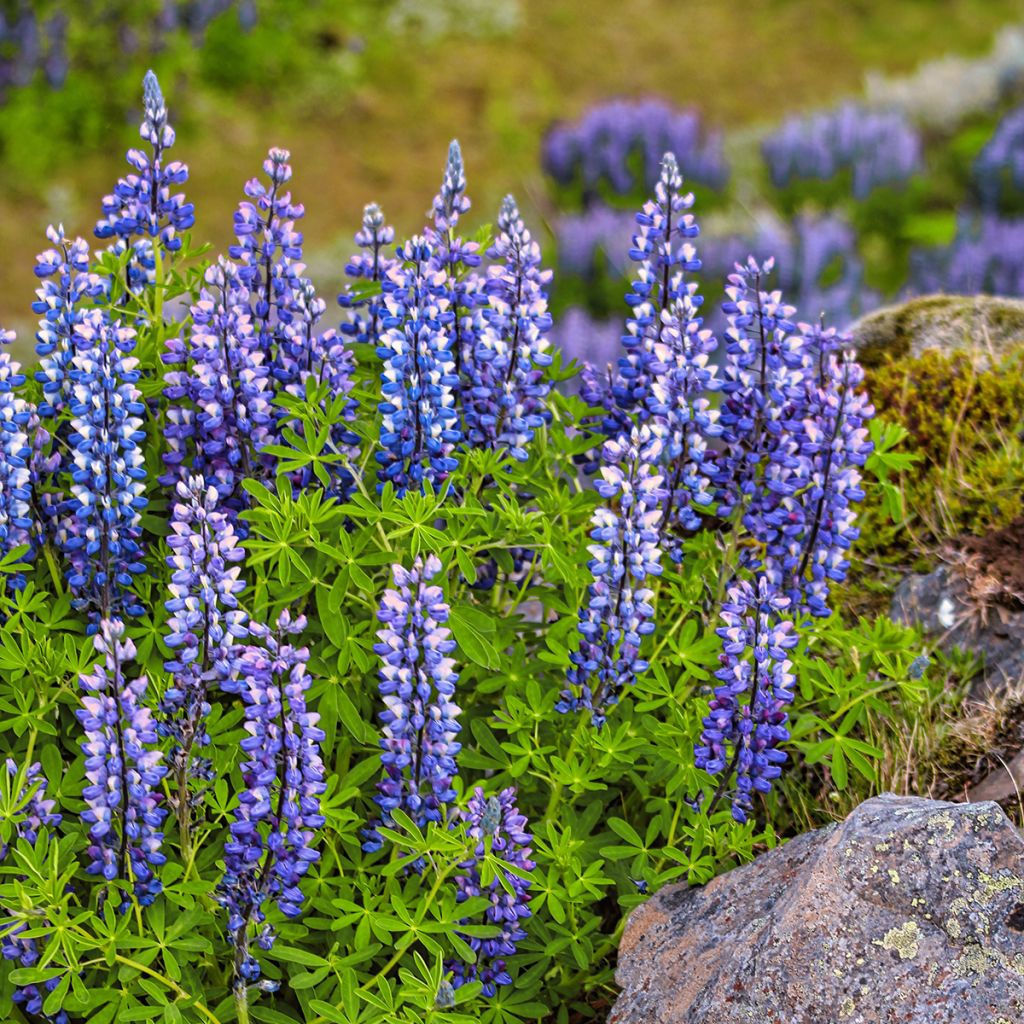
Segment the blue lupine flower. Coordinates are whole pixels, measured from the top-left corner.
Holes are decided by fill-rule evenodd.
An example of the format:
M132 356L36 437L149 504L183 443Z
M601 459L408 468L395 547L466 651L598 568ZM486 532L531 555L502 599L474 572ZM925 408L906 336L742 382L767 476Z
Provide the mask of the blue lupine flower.
M381 375L383 400L378 405L383 416L380 435L381 450L376 453L380 490L390 481L400 497L410 490L420 491L425 480L436 486L444 482L458 464L451 454L462 437L454 404L454 392L459 384L452 355L450 330L453 322L444 274L433 268L431 247L423 237L415 237L398 251L403 264L393 269L386 285L386 308L378 353L384 364Z
M299 916L304 896L299 886L310 865L320 857L313 844L316 831L325 822L320 810L320 797L326 790L320 747L325 735L318 725L319 715L306 709L306 694L312 681L306 673L309 649L292 645L290 638L306 629L306 617L292 618L287 609L280 614L274 628L252 623L249 630L256 643L248 646L237 659L237 679L225 686L240 694L244 702L246 738L240 743L245 757L241 767L244 785L224 849L225 873L218 889L218 900L228 913L228 926L235 949L235 987L243 988L259 979L260 965L250 950L251 930L265 922L267 901L272 899L287 918ZM255 935L258 946L268 951L276 938L267 925Z
M551 388L542 369L552 363L545 334L551 327L546 290L552 271L540 269L541 250L526 228L512 196L505 197L498 220L498 235L487 255L498 264L489 268L485 289L489 305L482 313L483 325L469 369L469 384L464 394L467 441L475 447L503 448L520 461L527 459L526 448L547 417L544 401Z
M96 650L105 659L80 679L85 694L76 715L87 737L80 747L85 755L85 774L88 784L81 793L88 807L80 816L89 827L89 873L130 884L137 900L144 906L152 902L163 887L154 872L166 859L161 850L163 835L161 828L166 815L160 786L167 769L161 763L156 725L151 710L142 704L148 687L145 675L128 682L124 668L136 656L133 642L125 639L122 621L103 619L94 640ZM119 909L126 910L130 902L124 896Z
M790 607L789 599L777 590L763 573L758 575L755 584L742 579L729 588L721 615L724 625L715 631L723 642L722 667L715 672L718 682L704 724L700 745L695 750L695 764L712 775L722 775L722 792L736 780L730 796L733 817L742 824L752 809L753 792L767 793L788 755L778 747L789 738L786 707L792 703L794 679L787 654L799 641L790 621L780 617Z
M270 375L253 326L249 292L235 264L223 259L207 268L199 299L191 308L191 325L187 337L169 339L163 361L174 368L165 374L165 395L169 401L166 431L168 450L164 455L167 472L160 481L169 486L194 474L202 475L208 485L216 486L222 505L234 515L246 506L240 480L255 475L259 447L269 438L274 416Z
M234 215L234 229L238 243L229 247L229 256L238 262L239 277L249 291L252 323L258 346L268 366L278 371L277 359L284 326L291 320L294 295L301 285L303 235L295 229L295 221L304 217L304 206L292 202L290 193L283 189L292 176L288 150L270 149L262 168L270 180L269 188L257 178L250 179L243 188L247 199L240 204Z
M831 583L844 581L850 564L845 554L859 535L854 504L864 500L860 471L873 449L865 423L874 413L865 393L857 390L863 381L863 371L853 356L850 337L820 325L802 324L804 393L794 404L793 429L801 463L798 493L781 497L777 531L767 548L769 572L780 581L795 607L805 608L815 616L831 615L828 600Z
M619 377L614 388L615 397L622 408L627 411L639 407L642 420L646 415L644 408L652 383L651 363L654 358L654 346L660 341L663 324L663 313L686 294L696 308L702 301L696 290L696 285L686 282L685 273L699 270L701 265L693 247L687 240L697 236L699 230L689 210L694 202L693 194L681 194L682 179L673 153L666 153L663 158L660 178L655 189L655 199L646 203L636 218L639 229L633 240L630 257L640 264L626 300L630 308L626 334L621 338L627 353L619 359Z
M46 798L48 782L38 761L23 770L9 757L5 762L6 774L20 790L14 803L15 813L6 819L13 828L13 837L35 845L41 828L54 828L60 824L62 816L54 810L57 801ZM6 915L0 915L0 957L8 961L16 961L20 967L34 967L39 963L40 952L35 939L22 937L22 933L31 925L29 921ZM43 1001L62 981L60 974L43 982L14 987L12 1002L28 1015L41 1016L55 1024L68 1024L69 1018L65 1011L60 1010L51 1015L42 1015ZM0 840L0 863L6 856L9 848Z
M482 885L479 863L485 852L485 840L490 838L491 853L523 871L531 871L535 865L530 858L531 837L526 831L527 819L516 807L516 790L512 787L504 789L497 796L485 797L483 789L477 786L468 802L465 816L468 836L477 841L473 858L461 865L466 873L456 877L459 903L482 895L490 901L481 921L467 920L463 924L481 923L498 927L501 931L495 937L462 936L476 954L476 962L470 966L456 959L445 964L453 973L453 986L457 988L470 981L482 981L482 995L493 996L497 986L512 984L505 960L516 953L518 943L527 937L521 923L529 916L529 880L502 868L505 885L494 876L487 885Z
M31 475L29 465L32 454L28 432L32 424L34 411L32 405L16 393L26 380L18 363L12 360L9 353L0 351L0 559L17 548L29 544L33 527ZM19 575L5 577L11 585L19 586L22 581ZM5 343L14 336L0 329L0 343Z
M374 650L382 658L379 689L386 706L380 717L383 724L382 759L385 774L375 799L382 811L382 822L389 825L392 812L399 807L419 825L444 821L445 808L456 799L452 781L457 772L456 757L460 749L458 716L460 711L454 700L457 678L451 654L456 647L447 624L450 612L440 584L432 582L442 571L441 561L433 554L424 561L418 557L410 571L396 564L393 568L394 589L386 590L377 615L382 624ZM379 849L383 841L371 825L363 847L368 851Z
M745 265L737 264L726 291L727 301L722 305L730 325L725 335L726 353L722 374L724 395L719 418L726 449L719 461L720 515L726 519L739 507L745 527L760 543L768 542L782 521L781 498L794 494L801 483L797 444L792 431L786 428L790 399L802 389L801 353L802 343L791 318L796 310L784 303L780 291L767 292L762 286L774 263L770 260L761 265L751 258Z
M66 239L62 225L55 229L52 225L47 230L47 237L54 246L37 256L35 275L42 280L31 309L40 317L36 348L40 367L35 376L43 384L43 398L39 406L40 416L55 417L70 404L72 392L71 366L74 355L74 334L87 306L103 295L107 284L100 276L90 272L91 257L88 243L80 237L71 242Z
M606 184L616 194L626 195L654 184L662 156L667 150L677 154L687 177L715 189L724 187L730 172L723 157L721 132L707 132L696 111L675 109L660 99L649 98L637 100L612 100L592 107L576 123L555 125L544 140L542 159L545 171L563 186L579 185L587 202ZM634 170L638 163L642 169L642 180L637 180Z
M863 199L880 186L903 183L922 167L922 145L920 135L903 114L896 111L872 110L850 102L832 110L791 117L761 145L774 185L781 188L799 180L816 179L828 180L845 171L851 173L853 192L856 198Z
M356 283L371 286L383 282L396 264L395 258L386 254L395 239L394 228L386 224L383 212L375 202L365 207L360 231L355 236L355 243L363 250L352 256L345 267L345 274ZM350 286L338 296L339 305L351 311L349 321L341 324L341 332L347 337L376 346L379 342L380 326L384 300L377 294L362 296Z
M1024 104L1008 112L1000 121L992 135L975 160L972 171L972 175L981 197L983 207L988 210L997 210L1004 199L1013 199L1014 193L1024 192Z
M470 201L465 193L466 179L461 151L457 140L451 140L441 189L433 200L434 223L424 231L430 247L431 268L445 275L437 280L446 290L452 321L450 350L456 376L460 377L469 367L477 344L478 324L474 310L487 300L481 293L483 281L471 269L480 265L481 259L478 242L464 240L456 234L459 218L470 209Z
M218 491L198 476L177 484L168 545L172 553L166 560L171 570L170 599L164 603L169 614L166 642L174 656L164 664L174 679L164 694L163 709L168 717L166 726L175 739L174 768L183 778L192 768L190 757L193 748L207 745L204 720L211 710L208 699L210 688L222 688L235 675L235 641L248 636L245 613L239 609L237 596L245 587L238 564L244 556L230 519L220 508Z
M602 453L601 477L595 486L605 502L593 513L589 565L593 577L586 606L581 609L578 628L581 635L580 648L569 656L573 666L567 671L567 685L557 706L560 712L589 710L596 728L604 725L607 707L617 703L622 688L632 684L648 665L640 656L642 639L654 631L652 593L648 579L661 573L659 530L665 493L659 468L665 444L656 423L634 427L630 436L606 441Z
M78 608L87 609L94 618L107 619L117 614L139 615L144 611L131 589L133 575L143 571L140 543L146 472L141 451L143 405L136 383L138 379L137 360L130 355L135 346L135 331L110 322L100 309L87 311L75 328L75 352L70 373L73 384L69 443L71 450L71 496L63 505L57 539L69 563L68 581Z
M150 145L151 153L136 148L128 151L126 159L135 171L119 180L114 192L103 200L103 219L96 224L95 233L99 239L117 238L112 248L117 254L132 249L128 283L130 291L152 282L155 266L152 239L157 239L168 252L180 250L182 242L179 234L192 226L195 221L193 204L186 202L184 195L173 191L188 180L188 166L179 161L164 162L165 151L175 144L175 132L168 122L166 105L155 74L148 70L143 83L144 116L140 129L141 138Z

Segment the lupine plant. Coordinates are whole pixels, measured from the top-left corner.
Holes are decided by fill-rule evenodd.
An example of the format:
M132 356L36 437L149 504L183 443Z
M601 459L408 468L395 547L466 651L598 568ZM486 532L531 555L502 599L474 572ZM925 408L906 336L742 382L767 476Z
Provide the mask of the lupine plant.
M150 148L104 206L99 253L54 227L38 264L39 366L34 380L0 353L0 728L8 766L0 775L0 992L14 1021L360 1024L589 1019L607 1006L622 915L652 889L677 877L698 884L788 835L787 761L837 787L873 785L884 690L911 700L924 684L911 633L841 622L834 593L847 572L863 473L873 472L869 405L848 339L814 318L804 325L755 259L732 268L721 338L704 321L697 225L675 156L664 154L652 198L637 212L619 352L582 377L549 342L551 272L511 196L489 226L469 234L466 166L453 143L427 227L398 244L379 207L367 205L341 301L344 320L334 325L305 272L287 152L273 148L234 216L236 244L205 260L191 241L185 166L163 163L173 135L159 85L147 75L143 135Z

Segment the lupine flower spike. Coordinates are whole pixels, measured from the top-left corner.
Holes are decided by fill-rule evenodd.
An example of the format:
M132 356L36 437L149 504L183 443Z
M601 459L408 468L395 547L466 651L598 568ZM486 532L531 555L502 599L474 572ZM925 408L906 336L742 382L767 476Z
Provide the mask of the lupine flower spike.
M753 792L768 793L773 780L779 776L787 754L778 747L789 738L786 707L792 703L794 679L786 652L796 646L798 639L791 622L781 617L791 603L761 573L754 584L743 579L730 588L722 609L723 626L715 630L723 642L722 667L714 673L720 684L715 688L695 759L696 765L721 779L718 795L725 794L733 784L730 799L734 819L743 823L751 811ZM707 810L711 814L717 801L716 796Z
M127 269L129 291L136 291L154 280L155 262L152 240L156 239L169 252L179 251L182 242L179 234L194 225L194 208L176 188L188 180L188 167L180 161L164 162L165 153L175 142L175 133L169 123L165 101L155 74L148 70L143 81L144 116L140 129L141 138L150 146L150 153L137 149L128 150L127 160L135 171L119 180L114 192L103 200L103 218L96 224L95 235L101 239L117 238L112 250L119 254L131 248L132 256Z
M136 383L138 379L137 361L131 354L135 345L135 331L109 322L104 312L97 309L88 311L76 327L71 377L73 382L71 431L69 441L73 453L71 497L63 504L57 539L69 562L68 582L78 608L89 610L94 626L97 618L108 619L118 614L137 615L144 613L140 603L130 589L133 576L142 571L140 514L146 503L144 495L146 472L141 451L143 405Z
M8 352L0 350L0 558L4 558L16 549L30 544L33 524L31 475L30 470L31 451L29 433L34 417L34 411L30 403L18 395L17 390L26 382L18 363L12 360ZM6 575L2 579L19 588L23 583L21 575ZM0 329L0 345L13 340L13 333ZM0 581L0 593L4 585Z
M168 449L164 457L167 470L160 482L168 486L197 473L216 488L223 507L234 516L246 506L239 481L255 472L258 448L270 437L273 415L270 374L253 327L249 293L235 264L223 259L207 268L199 299L191 308L191 326L186 337L169 339L163 361L174 368L165 374L165 395L169 401L166 434Z
M866 426L874 411L861 387L864 375L852 352L850 337L820 325L800 324L804 353L805 386L798 418L797 440L801 459L807 469L800 475L808 481L796 496L785 500L789 522L780 527L778 540L769 548L769 563L795 607L805 608L815 616L828 616L831 612L828 602L831 583L844 581L849 565L846 553L859 535L854 505L864 499L860 470L873 450Z
M469 371L469 382L464 399L467 439L471 445L505 449L520 462L527 458L526 448L548 416L544 401L550 390L543 368L551 364L546 335L551 326L546 291L552 272L540 268L540 249L526 228L512 196L505 197L498 220L498 236L487 254L496 263L489 268L485 290L489 304L482 314L483 324Z
M326 788L319 747L325 735L318 725L319 715L307 710L306 697L311 681L307 674L308 648L295 646L290 638L302 633L307 623L303 615L293 620L287 610L280 614L274 628L252 623L250 630L254 642L239 655L237 680L224 686L239 692L244 702L246 738L240 743L246 760L240 765L245 785L224 848L225 873L218 889L220 903L228 912L228 926L235 949L234 976L236 999L244 999L247 987L259 981L261 968L250 948L253 928L259 928L255 941L261 949L270 950L276 937L270 926L258 927L265 922L267 901L275 901L285 917L298 917L304 897L299 883L319 854L313 845L316 831L324 823L319 800Z
M167 559L171 572L167 645L175 655L164 666L172 675L172 683L164 693L162 728L174 738L170 767L175 780L175 809L183 846L188 846L191 815L189 781L194 776L208 781L211 777L210 763L197 754L208 742L204 721L210 710L210 690L229 687L236 673L236 640L248 636L244 612L239 609L237 596L244 588L238 564L244 556L230 519L219 508L218 491L198 476L177 485L168 544L172 553Z
M61 822L62 816L55 811L56 801L46 797L48 782L38 761L23 770L9 757L5 763L4 807L0 812L0 820L6 820L12 827L12 838L35 844L42 828L55 829ZM22 937L27 928L38 923L38 919L22 918L13 913L0 915L0 957L21 967L34 967L39 963L40 951L35 939ZM43 1004L48 995L61 984L62 976L58 974L44 982L14 987L13 1003L29 1016L43 1016ZM59 1010L45 1018L55 1024L68 1024L69 1018L65 1011ZM0 864L6 857L10 848L0 840Z
M512 984L512 979L507 969L506 959L515 955L518 943L527 937L522 924L529 915L529 881L501 867L507 887L494 877L487 886L482 885L479 864L485 853L485 840L490 839L491 853L523 871L532 871L530 836L526 831L527 818L517 810L515 788L504 789L497 796L485 797L483 788L477 787L469 800L465 816L468 836L477 841L473 858L461 865L466 872L456 878L459 903L474 897L485 896L491 903L484 913L482 923L500 928L499 935L488 938L466 935L462 936L478 957L472 966L450 960L445 966L453 972L453 988L471 981L481 981L484 996L494 996L497 986Z
M433 250L425 238L415 237L398 251L402 264L394 268L386 285L386 308L378 356L383 360L380 449L375 455L380 467L378 491L389 481L401 497L409 490L420 491L425 480L438 487L458 465L452 454L462 436L454 403L458 380L451 352L449 333L453 319L444 274L432 268Z
M567 685L557 706L560 712L588 710L597 729L604 725L607 707L616 703L623 688L632 684L648 664L639 656L643 638L654 631L652 595L648 579L661 573L659 530L665 493L658 468L665 444L655 423L634 428L631 436L605 442L598 491L605 502L593 512L589 566L593 575L586 606L581 610L578 628L581 638L579 649L570 655L572 665L567 674Z
M75 713L86 735L82 746L88 783L82 794L87 806L81 817L88 826L90 840L88 873L128 883L141 906L151 903L162 889L155 871L166 859L161 850L163 835L161 828L166 814L159 785L166 773L157 744L158 734L151 710L142 704L148 687L145 675L129 682L125 667L136 656L133 641L124 639L124 625L120 620L102 620L93 642L103 661L81 678L82 708ZM130 905L126 895L119 904L122 911Z
M345 266L345 273L356 285L347 287L338 297L339 305L350 311L350 319L341 325L341 332L355 341L378 345L383 301L380 295L374 294L365 297L359 294L359 286L369 287L378 286L385 280L396 263L395 258L386 254L395 237L394 228L386 224L383 212L375 202L365 206L361 228L355 236L355 242L362 250L353 256Z
M441 187L433 202L433 225L427 228L425 235L431 247L431 264L436 271L443 272L450 309L453 316L450 350L456 376L460 377L467 370L475 349L478 329L474 308L486 301L481 294L482 282L478 275L469 271L481 264L479 245L472 241L465 241L456 234L459 218L470 209L470 201L466 195L466 179L461 149L456 139L450 145Z
M55 228L51 224L46 233L53 247L37 255L35 271L40 283L32 309L40 317L36 348L40 367L35 378L43 384L43 398L39 407L40 416L55 417L70 404L72 393L71 371L75 348L74 337L77 326L91 301L102 297L106 287L104 280L90 271L91 257L88 243L80 237L70 241L65 236L63 226Z
M457 772L456 758L460 749L458 716L461 711L454 700L457 678L451 655L456 645L447 626L450 611L437 578L443 570L439 559L432 554L424 561L418 558L410 570L393 566L394 589L386 590L377 616L382 624L374 650L382 660L379 689L386 707L380 716L384 734L381 742L384 773L375 799L382 811L381 823L390 824L392 811L400 808L420 826L444 820L446 807L456 799L452 782ZM384 841L371 825L363 848L370 852L379 849Z

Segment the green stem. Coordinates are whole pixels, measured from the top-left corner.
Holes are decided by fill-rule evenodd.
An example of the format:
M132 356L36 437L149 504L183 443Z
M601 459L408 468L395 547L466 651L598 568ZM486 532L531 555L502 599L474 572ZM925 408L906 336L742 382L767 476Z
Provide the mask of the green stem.
M211 1024L221 1024L218 1018L201 1002L196 999L172 980L155 970L139 962L116 953L114 959L118 962L149 976L163 985L180 999L185 1001ZM248 1015L244 1020L248 1023ZM239 1016L239 1021L243 1020Z

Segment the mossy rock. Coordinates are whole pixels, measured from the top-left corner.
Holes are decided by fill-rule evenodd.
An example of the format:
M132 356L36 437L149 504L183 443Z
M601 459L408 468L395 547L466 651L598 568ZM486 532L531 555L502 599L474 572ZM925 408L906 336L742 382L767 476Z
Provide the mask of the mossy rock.
M897 359L908 355L916 357L928 350L937 350L945 354L969 350L975 358L985 363L992 354L999 360L1007 351L1024 344L1024 301L990 296L961 296L940 294L917 298L902 304L882 308L862 318L853 325L852 332L862 363L867 367L877 366L888 356Z

